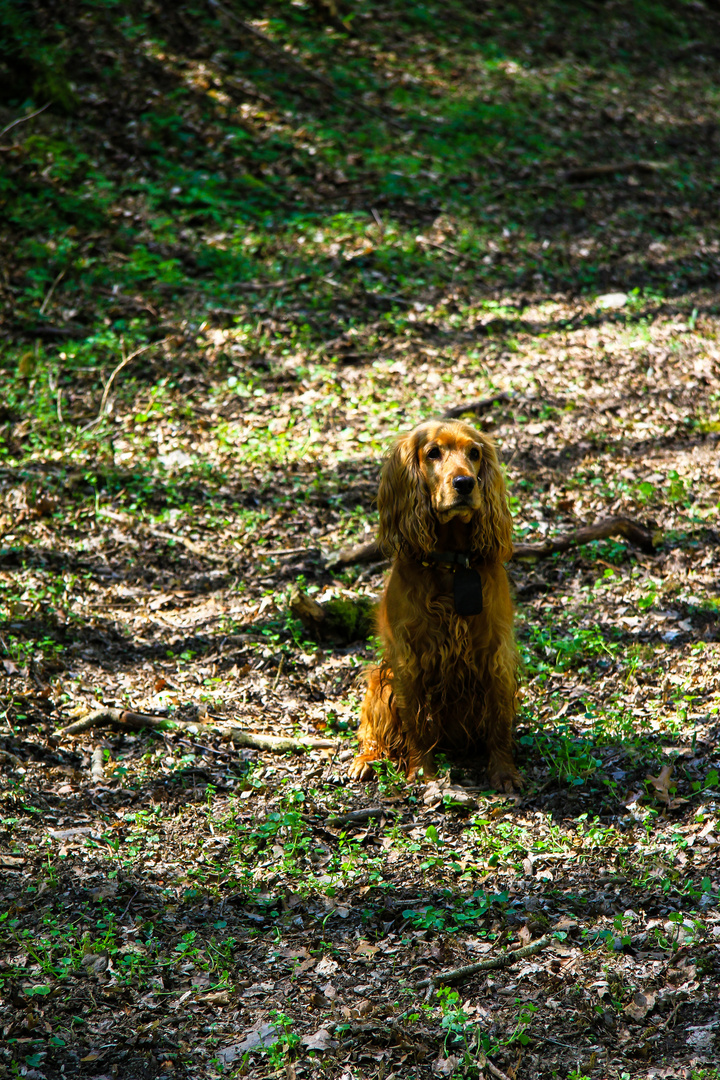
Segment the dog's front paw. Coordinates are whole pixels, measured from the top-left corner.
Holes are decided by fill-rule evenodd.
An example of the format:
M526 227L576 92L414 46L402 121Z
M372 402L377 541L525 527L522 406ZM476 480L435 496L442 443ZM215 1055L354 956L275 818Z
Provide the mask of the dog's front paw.
M493 789L510 794L522 788L524 781L512 761L491 761L488 768L489 783Z
M373 763L373 759L368 759L361 753L354 758L348 767L348 774L351 780L368 781L374 777Z

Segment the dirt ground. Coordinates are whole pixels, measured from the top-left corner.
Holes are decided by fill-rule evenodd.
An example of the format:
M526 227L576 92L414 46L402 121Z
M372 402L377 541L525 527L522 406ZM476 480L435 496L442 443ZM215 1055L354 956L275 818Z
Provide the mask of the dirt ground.
M531 174L516 203L488 207L486 239L441 189L415 205L324 167L324 210L299 186L307 219L242 225L250 287L230 297L219 269L203 277L198 245L223 224L179 208L174 241L155 255L142 231L158 208L119 186L97 237L82 222L68 239L87 262L73 285L53 263L44 278L26 237L61 237L13 217L3 340L0 728L0 1077L273 1077L351 1080L478 1076L515 1080L717 1080L720 1043L720 748L720 546L720 373L717 212L711 78L698 44L681 63L668 43L655 113L642 112L659 74L621 56L613 72L544 36L532 61L543 80L567 63L586 102L551 101L541 123L582 134L593 93L622 115L575 165L635 154L661 113L682 143L666 187L661 169L587 177L544 209L547 168ZM489 791L483 762L445 760L435 781L408 783L388 765L369 784L348 781L365 670L376 655L372 634L313 640L289 608L294 586L321 601L378 597L387 567L333 562L338 550L374 538L379 464L392 439L422 419L467 404L464 418L495 438L506 473L517 544L543 541L617 514L637 520L654 538L651 552L618 537L509 562L523 670L516 757L526 785L513 797ZM118 186L134 153L157 153L150 134L119 125L118 112L153 127L137 101L93 101L89 75L71 120L49 111L14 142L10 179L40 185L39 140L81 140L89 155L101 107L111 141L103 167ZM262 101L275 85L266 66L227 83L265 140L285 124L323 154L317 104ZM388 72L418 71L434 108L450 100L441 46L381 21L366 24L370 42L397 33ZM332 746L277 753L234 745L223 723L254 733L331 741ZM73 736L61 730L102 706L167 720L166 730L101 722ZM139 242L157 260L147 277L124 278ZM368 156L356 117L332 144ZM499 100L524 101L504 67L492 69ZM290 22L297 57L310 66L312 33ZM328 15L353 65L367 55L363 37L349 46ZM623 6L606 4L606 17L622 40ZM493 30L511 56L513 16ZM452 976L454 969L503 957L498 966ZM558 260L542 270L543 230ZM163 281L169 260L182 256L182 276ZM529 7L518 15L529 34L541 16ZM255 19L261 32L285 34L282 23ZM188 71L217 60L188 51ZM600 269L589 284L582 276L587 257ZM362 101L390 110L389 97Z

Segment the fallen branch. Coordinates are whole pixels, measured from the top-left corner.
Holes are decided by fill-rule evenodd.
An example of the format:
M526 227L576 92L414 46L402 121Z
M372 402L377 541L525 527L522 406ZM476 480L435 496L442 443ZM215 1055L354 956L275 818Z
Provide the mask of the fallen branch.
M504 968L512 965L520 960L536 954L548 947L553 941L553 935L545 935L535 942L527 946L502 954L497 957L487 960L449 970L423 980L417 984L417 989L432 987L442 983L456 982L469 977L479 972Z
M538 559L598 540L621 536L633 543L646 553L651 554L655 551L655 536L637 521L623 516L617 516L601 520L593 525L583 527L574 532L538 543L514 545L512 559Z
M294 277L272 281L261 281L257 280L231 283L228 288L235 292L248 292L277 289L286 289L311 280L312 274L299 274ZM180 282L171 284L162 282L153 282L153 288L161 292L170 293L182 293L195 295L207 299L212 299L206 290L201 289L194 285ZM236 315L238 311L234 309L217 307L211 311Z
M181 731L217 735L228 738L235 746L281 753L292 751L303 751L307 749L336 749L336 743L331 740L308 737L300 738L266 735L249 732L231 722L216 724L193 721L183 721L160 716L107 707L101 707L53 733L54 739L69 735L76 735L94 727L111 726L136 730L147 728L163 731Z
M658 537L638 522L624 516L617 516L602 520L592 525L583 527L572 533L549 539L542 542L514 545L511 560L535 560L591 542L617 536L622 536L648 554L653 554ZM373 541L341 550L327 560L329 566L336 567L381 561L384 557L377 541Z
M72 324L72 325L60 327L50 326L38 326L16 325L10 328L15 333L28 337L50 338L57 337L79 338L91 334L91 328L80 324Z
M500 402L508 402L513 399L513 395L507 392L501 392L491 397L464 404L447 409L443 414L443 418L448 419L457 418L467 413L473 412L477 415L481 415L490 410L496 404Z
M339 567L363 563L371 563L380 562L384 557L378 542L374 540L367 543L355 545L351 547L342 549L328 558L327 563L329 567Z
M233 283L232 288L238 291L256 291L266 289L282 289L291 287L308 281L312 278L310 274L305 273L293 277L270 282L256 281L239 282Z
M639 172L644 173L652 173L668 167L666 163L656 163L648 161L626 162L574 167L560 173L561 179L571 182L587 180L620 174Z
M201 725L203 731L210 731L217 734L228 736L235 746L281 753L292 751L302 752L308 749L337 749L337 743L332 740L311 737L295 738L280 736L263 735L249 732L230 723L220 725ZM190 725L191 728L199 725Z
M355 811L351 811L342 815L334 815L327 818L325 824L334 827L338 827L358 825L364 824L373 819L391 816L397 812L394 809L382 807L369 807Z
M91 760L91 776L93 781L98 784L103 783L105 779L104 764L104 751L102 746L98 746L93 749Z

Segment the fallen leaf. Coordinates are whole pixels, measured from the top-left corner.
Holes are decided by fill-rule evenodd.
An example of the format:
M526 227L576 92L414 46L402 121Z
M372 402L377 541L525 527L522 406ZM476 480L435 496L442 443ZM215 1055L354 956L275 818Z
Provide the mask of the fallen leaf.
M712 1052L715 1039L715 1031L720 1021L714 1020L706 1025L700 1026L690 1027L687 1032L686 1039L687 1044L697 1051L704 1053L708 1053Z
M657 777L655 777L649 774L646 778L652 785L655 789L657 798L667 803L670 803L670 781L673 771L673 765L667 765L662 767Z
M245 1054L254 1050L267 1048L277 1042L279 1032L277 1027L271 1024L264 1024L257 1028L251 1029L241 1043L232 1044L218 1051L217 1056L224 1064L229 1064L239 1059Z
M314 1033L304 1036L301 1041L308 1050L325 1051L333 1049L337 1046L337 1042L333 1040L328 1030L321 1027Z
M655 992L646 992L648 993L637 992L634 996L633 1001L626 1005L624 1010L626 1014L636 1021L642 1020L651 1011L655 1004L656 996Z
M524 946L528 945L532 939L532 934L527 925L522 925L518 932L518 936L521 943Z
M451 1054L446 1058L439 1057L433 1062L432 1067L434 1073L441 1076L451 1076L460 1064L460 1058Z
M315 968L315 972L317 975L328 976L335 974L339 969L339 964L335 961L327 957L319 962Z
M201 1003L215 1005L224 1005L229 1004L230 998L227 991L218 991L205 994L199 1000Z
M370 944L369 942L361 941L355 949L355 955L366 955L371 956L378 952L379 946Z
M99 954L90 952L85 954L81 960L81 964L89 974L98 975L106 971L109 965L109 953L105 951Z
M433 807L438 805L442 802L443 796L443 792L436 781L430 781L425 787L422 798L425 806Z
M464 789L457 787L447 788L443 793L443 799L446 807L451 810L460 811L473 809L477 807L477 801L468 794Z

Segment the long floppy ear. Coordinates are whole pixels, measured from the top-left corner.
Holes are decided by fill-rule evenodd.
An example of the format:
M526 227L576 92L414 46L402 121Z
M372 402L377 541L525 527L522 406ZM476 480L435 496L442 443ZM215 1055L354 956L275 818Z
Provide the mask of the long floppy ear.
M506 488L503 473L500 467L494 445L489 439L482 437L482 458L478 481L483 500L483 507L474 515L471 544L472 550L485 557L506 561L511 557L513 549L512 536L512 520L507 504Z
M379 526L379 543L384 553L392 558L402 551L425 553L434 549L436 542L435 525L428 488L420 469L418 455L419 440L412 434L399 440L384 462L378 494Z

